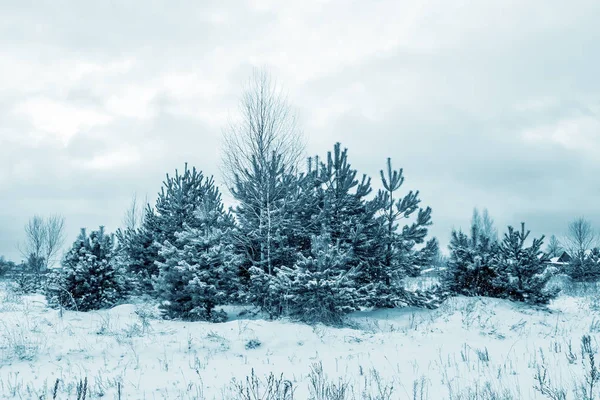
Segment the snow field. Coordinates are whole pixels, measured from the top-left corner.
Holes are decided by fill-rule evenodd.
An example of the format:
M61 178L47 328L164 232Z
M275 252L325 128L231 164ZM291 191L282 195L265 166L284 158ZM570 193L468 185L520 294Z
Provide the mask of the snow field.
M227 307L230 321L219 324L160 320L156 307L143 301L97 312L83 313L48 309L42 296L19 296L6 287L0 294L0 398L51 399L58 378L56 399L77 398L77 385L87 379L87 398L161 399L254 399L252 389L241 394L239 388L252 385L253 372L258 390L257 398L278 399L284 396L263 396L272 372L275 384L282 376L281 387L291 383L295 399L545 399L560 389L566 390L566 399L584 399L577 387L585 383L591 367L581 347L581 336L589 334L594 352L600 330L600 296L593 288L584 293L566 294L553 301L548 310L540 310L498 299L457 297L449 299L437 310L400 309L358 312L350 315L348 328L309 326L288 321L268 321L258 318L237 317L242 308Z

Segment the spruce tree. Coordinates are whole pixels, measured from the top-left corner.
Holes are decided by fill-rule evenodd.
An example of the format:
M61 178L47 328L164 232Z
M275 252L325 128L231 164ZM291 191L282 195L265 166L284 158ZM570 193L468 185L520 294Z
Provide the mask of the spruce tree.
M115 304L123 295L123 290L121 278L117 273L114 263L114 237L105 233L102 225L98 231L94 231L87 235L85 229L82 229L80 235L71 248L66 254L62 262L62 270L52 273L46 294L50 305L59 305L68 309L75 309L79 311L86 311L106 308Z

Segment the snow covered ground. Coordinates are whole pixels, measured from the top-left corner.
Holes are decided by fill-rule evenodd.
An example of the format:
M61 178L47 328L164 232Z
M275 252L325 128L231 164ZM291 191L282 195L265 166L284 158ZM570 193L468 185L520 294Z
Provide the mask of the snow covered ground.
M600 294L562 295L545 311L500 300L485 298L451 298L438 310L400 309L356 313L350 316L350 327L341 329L322 326L313 327L286 321L268 321L236 316L240 309L228 308L232 320L221 324L177 322L159 320L155 307L145 303L122 305L109 310L89 313L64 312L48 309L42 296L20 296L4 288L0 293L0 398L51 399L58 378L57 399L76 398L77 386L87 379L88 399L109 398L138 399L244 399L238 388L247 384L253 369L261 390L265 390L268 374L291 381L295 399L533 399L553 398L540 394L535 377L546 368L548 388L564 388L569 399L579 399L573 388L585 382L587 366L580 347L582 335L591 335L593 348L600 331ZM330 393L323 396L314 386L329 387ZM346 388L346 397L339 395Z

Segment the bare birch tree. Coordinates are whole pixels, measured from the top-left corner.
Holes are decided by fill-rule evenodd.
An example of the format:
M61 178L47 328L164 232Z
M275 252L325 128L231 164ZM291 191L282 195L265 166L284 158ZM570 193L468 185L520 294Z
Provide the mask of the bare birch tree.
M562 254L563 249L562 245L558 239L555 235L552 235L549 240L546 251L550 257L558 257Z
M572 221L568 226L568 231L565 240L565 246L572 257L583 260L587 251L598 245L598 235L588 220L583 217L581 217Z
M265 69L255 69L244 90L239 105L239 117L230 123L223 133L222 152L222 163L221 167L224 180L229 189L234 188L236 175L253 169L253 159L265 168L272 158L273 152L277 155L286 169L291 170L297 169L304 156L305 143L302 131L299 126L298 119L282 89Z
M33 256L39 259L44 256L44 250L46 239L46 232L44 218L38 215L36 215L30 218L24 228L25 232L25 242L19 247L22 257L27 258L33 255Z
M45 248L44 246L45 268L47 269L56 262L56 258L61 248L63 247L65 239L65 217L60 215L56 214L47 218L44 225L45 231Z
M56 256L64 244L65 236L65 220L63 216L59 215L55 215L45 218L35 214L28 222L25 226L25 240L23 244L18 247L23 257L28 260L31 267L38 272L43 269L49 268L56 260Z
M238 119L230 124L223 132L222 165L222 174L226 185L237 201L241 203L246 213L251 213L256 225L247 236L240 235L241 245L248 246L248 236L260 238L259 260L251 260L257 262L271 274L273 270L271 257L273 244L274 216L283 205L285 194L281 192L284 185L285 176L296 171L304 155L304 139L296 116L282 90L271 77L267 70L261 69L254 71L241 97ZM254 248L246 253L256 254Z
M125 229L135 230L140 227L143 221L144 215L145 206L147 203L147 197L143 203L139 203L136 192L132 197L131 203L126 211L122 222Z
M498 233L493 221L486 207L481 215L478 208L474 208L472 217L471 224L472 231L475 231L478 237L484 237L488 239L492 243L498 242Z

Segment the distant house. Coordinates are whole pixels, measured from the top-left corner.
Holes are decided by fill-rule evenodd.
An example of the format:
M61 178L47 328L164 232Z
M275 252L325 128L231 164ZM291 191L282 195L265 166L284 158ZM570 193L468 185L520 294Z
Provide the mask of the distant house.
M564 250L560 256L551 258L549 264L552 264L558 266L566 265L567 264L571 261L572 257L565 251Z
M560 256L551 258L549 262L547 264L550 266L556 267L560 273L567 273L567 271L569 264L572 259L572 257L565 251L564 250Z

